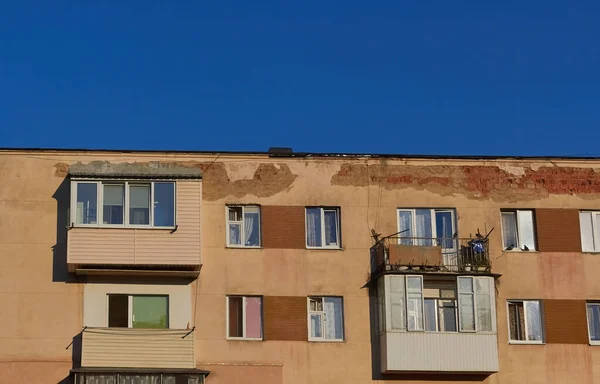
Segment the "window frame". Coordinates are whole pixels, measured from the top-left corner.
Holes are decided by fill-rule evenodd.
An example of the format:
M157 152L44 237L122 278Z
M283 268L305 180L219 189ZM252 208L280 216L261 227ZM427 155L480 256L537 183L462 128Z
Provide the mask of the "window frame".
M226 248L251 248L258 249L262 248L262 210L260 205L256 204L226 204L225 208L226 224ZM258 221L259 225L258 232L258 245L245 245L245 227L244 220L246 207L258 208ZM242 239L241 244L231 244L230 239L230 234L229 227L230 223L236 224L239 223L241 224L241 229L240 233L243 238ZM229 208L237 208L242 208L242 221L229 221Z
M138 294L128 293L110 292L106 294L106 311L105 322L107 328L122 328L120 327L109 327L110 309L110 296L116 295L123 296L127 296L128 300L128 312L127 316L128 320L128 325L127 329L134 329L133 324L134 320L133 319L133 297L165 297L167 300L167 320L166 329L170 329L171 319L171 315L170 294ZM137 329L163 329L161 328L134 328Z
M305 206L305 227L304 225L305 232L304 239L305 237L305 245L307 249L330 249L337 250L341 249L341 212L340 207L326 206ZM320 209L321 227L321 246L312 246L308 245L308 214L307 216L308 209ZM336 221L337 241L336 245L325 245L326 230L325 229L325 211L336 211Z
M177 227L177 182L173 180L114 179L105 179L101 180L95 179L77 179L71 181L71 188L70 221L71 227L108 228L158 229L172 230ZM154 224L155 208L155 183L169 183L173 184L173 226L157 226ZM130 216L130 189L130 185L150 185L150 191L149 224L129 224ZM104 224L104 190L103 185L124 185L123 224ZM97 206L96 219L96 224L89 224L77 223L77 186L80 184L96 184L96 202Z
M598 231L600 224L599 220L600 216L600 211L588 210L580 210L579 213L580 230L581 242L581 248L583 253L600 253L600 234ZM593 240L594 250L584 250L584 243L582 227L581 214L590 214L591 218L592 242Z
M588 330L588 337L589 345L597 346L600 345L600 340L592 340L591 337L590 329L589 316L589 306L595 306L600 307L600 302L596 301L586 301L586 319Z
M500 219L501 232L502 248L504 252L538 252L537 239L537 231L536 224L535 209L501 209L501 221ZM533 245L533 249L523 250L523 245L521 245L521 230L519 224L519 212L531 212L532 218ZM504 239L505 229L503 224L502 226L502 216L505 214L510 214L514 216L516 232L517 246L509 250L506 248L508 248L504 243Z
M264 341L264 304L263 296L259 295L226 295L226 328L225 332L227 340L252 341ZM246 298L259 298L261 305L260 318L261 338L253 338L244 336L240 337L232 336L229 335L229 309L230 311L229 299L230 297L242 298L242 322L243 326L242 331L243 335L246 335Z
M452 234L458 234L457 223L457 213L456 208L425 207L419 208L409 208L403 207L401 208L396 208L397 233L397 243L401 245L403 234L399 232L401 231L400 212L409 212L411 215L411 224L412 228L416 228L416 210L429 210L431 219L431 245L442 246L443 248L444 240L452 240L452 248L444 248L448 250L452 250L456 248L457 244L454 238L450 239L438 236L437 231L437 222L436 213L451 213ZM407 236L411 239L412 246L424 246L419 242L426 242L428 238L419 238L413 230L411 230L411 236ZM440 245L439 239L443 239Z
M342 296L307 296L307 303L308 341L313 342L345 342L346 332L345 327L344 304L344 300ZM325 326L324 322L326 321L325 316L325 298L339 298L341 301L341 311L342 339L329 339L325 337ZM311 313L321 313L322 337L311 337ZM311 311L310 307L310 303L311 299L321 299L322 301L323 309L320 311Z
M545 333L543 304L541 299L507 299L506 302L507 326L508 328L508 344L526 344L541 345L545 344ZM526 340L514 340L511 338L510 321L510 316L509 307L510 303L523 303L523 311L525 331L525 336ZM528 328L527 315L527 309L526 302L538 302L540 310L541 339L542 340L527 340L528 337L527 332ZM589 327L588 330L589 333Z

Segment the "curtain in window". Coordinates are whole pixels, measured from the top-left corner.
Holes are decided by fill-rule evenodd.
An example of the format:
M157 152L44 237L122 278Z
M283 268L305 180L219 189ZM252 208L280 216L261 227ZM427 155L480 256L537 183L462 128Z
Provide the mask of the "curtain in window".
M518 247L516 221L515 214L511 212L502 213L502 228L503 244L504 248L514 247L513 248Z
M262 338L261 305L261 298L257 297L246 297L246 338Z
M245 246L259 246L259 212L257 207L245 207L244 226Z
M435 211L436 223L436 236L438 239L438 245L446 249L454 249L453 230L453 215L451 211Z
M321 231L321 208L308 208L306 211L307 231L307 245L309 246L318 247L322 246Z
M527 340L542 340L542 329L541 318L540 303L537 301L525 301L525 310L527 318Z
M311 337L314 338L322 338L323 336L322 323L322 313L311 313L310 318L310 323Z
M131 374L129 375L125 374L119 374L119 384L160 384L160 374Z
M429 209L415 209L416 229L416 237L421 238L416 241L416 245L425 246L429 246L433 245L432 225L431 210Z
M332 340L343 340L343 319L342 298L334 297L326 297L324 302L325 324L325 338Z
M400 239L399 243L403 245L412 245L414 240L410 238L414 236L412 228L412 212L408 211L399 211L399 235Z
M228 297L228 313L229 317L228 328L228 337L243 337L243 297L231 296L233 297Z
M580 212L580 225L582 244L582 249L584 252L588 251L593 252L595 249L593 228L592 219L592 212Z
M337 245L338 241L337 237L337 221L338 223L337 215L337 211L333 210L324 210L325 232L325 246L332 245Z
M241 225L236 223L231 223L233 224L229 224L229 241L231 245L240 245L241 243Z
M588 312L587 313L588 317L589 333L590 339L594 341L600 341L600 305L594 304L588 304L587 307Z

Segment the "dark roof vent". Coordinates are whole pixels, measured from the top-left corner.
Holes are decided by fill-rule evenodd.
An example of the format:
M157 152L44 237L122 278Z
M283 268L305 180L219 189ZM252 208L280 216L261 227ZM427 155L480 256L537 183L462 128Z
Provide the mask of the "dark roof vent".
M269 156L289 156L293 155L293 151L292 148L286 147L270 147L268 151Z

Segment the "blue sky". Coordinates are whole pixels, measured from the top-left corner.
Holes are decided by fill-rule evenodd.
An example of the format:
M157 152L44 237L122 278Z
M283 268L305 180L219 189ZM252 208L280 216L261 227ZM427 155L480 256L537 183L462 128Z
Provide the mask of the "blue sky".
M22 0L0 4L0 147L49 147L72 148L266 151L269 146L290 146L299 151L426 154L551 155L600 155L600 2L514 1L417 1L318 1L289 2L267 1L51 1L37 2Z

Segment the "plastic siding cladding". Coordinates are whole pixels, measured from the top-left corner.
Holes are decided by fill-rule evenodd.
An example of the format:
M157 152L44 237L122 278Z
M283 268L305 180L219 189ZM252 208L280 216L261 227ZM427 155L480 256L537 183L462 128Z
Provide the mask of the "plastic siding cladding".
M177 229L174 233L171 229L145 229L77 227L69 230L68 235L68 250L67 263L72 264L103 264L126 265L201 265L201 182L193 181L177 181L177 208L176 217Z
M293 249L303 249L306 247L305 230L305 207L301 206L261 206L262 226L262 244L264 248Z
M387 372L400 372L404 371L421 372L465 372L480 373L497 372L499 368L497 334L455 333L392 332L387 332L386 337L386 342L382 344L382 348L386 348L387 359ZM383 352L381 356L386 356ZM386 366L382 363L382 368Z
M307 297L283 296L266 296L263 298L264 306L264 336L265 340L302 341L308 341L308 335L307 302Z
M579 219L579 211L576 209L536 209L535 214L538 248L540 252L581 252L581 239Z
M163 329L165 330L116 328L87 328L83 333L81 367L142 368L195 368L194 347L194 333L186 330Z
M543 300L544 319L546 338L546 343L573 344L589 344L586 305L585 300Z

